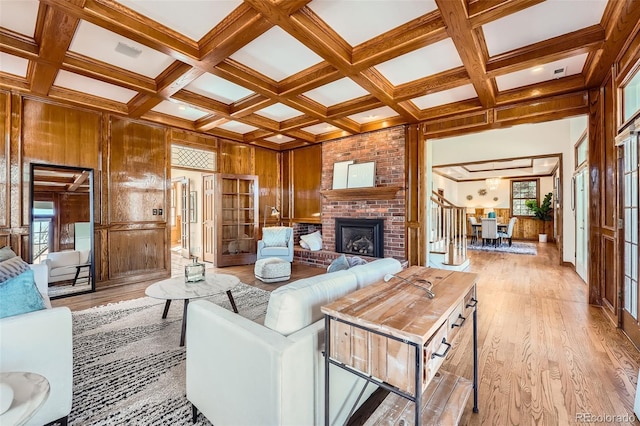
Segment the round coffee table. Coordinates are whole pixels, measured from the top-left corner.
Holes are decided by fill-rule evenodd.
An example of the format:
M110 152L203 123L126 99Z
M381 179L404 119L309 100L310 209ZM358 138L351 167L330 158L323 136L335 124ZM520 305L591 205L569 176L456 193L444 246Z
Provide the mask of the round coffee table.
M44 403L48 398L50 390L50 385L47 379L40 374L28 372L2 372L0 375L0 382L9 385L13 391L13 401L9 409L0 416L0 424L5 425L24 425L36 412Z
M162 318L165 319L172 300L184 300L182 327L180 341L180 346L184 346L187 318L187 308L190 299L212 296L219 293L226 292L234 312L238 313L236 305L231 292L231 289L241 282L238 278L232 275L216 273L205 275L205 280L194 282L185 282L185 277L175 277L160 281L149 286L145 291L146 295L153 298L166 300Z

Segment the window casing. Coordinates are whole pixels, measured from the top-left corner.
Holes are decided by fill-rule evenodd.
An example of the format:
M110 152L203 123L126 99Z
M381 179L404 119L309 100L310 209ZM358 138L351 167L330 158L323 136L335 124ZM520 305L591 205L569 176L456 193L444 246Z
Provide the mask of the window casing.
M638 62L630 74L632 76L621 86L622 102L622 114L623 122L626 122L636 115L636 113L640 112L640 62Z
M512 216L518 216L533 217L534 213L526 206L526 200L538 200L539 188L539 183L538 179L534 179L530 180L513 180L511 183L511 208Z

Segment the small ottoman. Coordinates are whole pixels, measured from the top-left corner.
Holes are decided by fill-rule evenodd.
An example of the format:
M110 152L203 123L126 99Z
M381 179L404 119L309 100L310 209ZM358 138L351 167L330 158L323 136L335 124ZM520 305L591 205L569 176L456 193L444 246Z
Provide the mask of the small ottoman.
M254 273L256 278L266 283L270 283L288 280L290 279L291 271L291 265L288 261L275 257L273 258L266 258L257 260L254 269Z

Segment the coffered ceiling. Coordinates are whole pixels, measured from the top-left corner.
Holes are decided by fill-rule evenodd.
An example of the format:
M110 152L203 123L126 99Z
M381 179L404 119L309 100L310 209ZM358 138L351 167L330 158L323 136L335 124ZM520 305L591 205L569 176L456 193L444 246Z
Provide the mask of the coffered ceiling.
M454 164L433 167L433 172L445 177L456 182L462 182L482 180L495 177L513 179L544 176L552 176L557 170L559 163L559 157L555 155L553 156L540 156L478 162Z
M414 123L532 99L579 91L600 85L616 55L638 15L638 3L618 0L275 0L0 0L0 86L72 103L276 149L284 149L401 124Z

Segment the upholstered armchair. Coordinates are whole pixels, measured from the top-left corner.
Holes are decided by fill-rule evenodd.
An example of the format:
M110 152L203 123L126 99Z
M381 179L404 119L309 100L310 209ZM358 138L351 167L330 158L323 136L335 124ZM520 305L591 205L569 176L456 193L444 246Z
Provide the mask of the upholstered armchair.
M498 232L498 236L501 240L504 238L508 239L510 247L512 244L512 235L515 223L517 219L516 217L512 217L509 221L506 231L507 232Z
M483 246L489 239L497 247L498 236L497 225L497 218L481 218L482 228L482 232Z
M289 227L275 226L277 227L266 227L262 229L262 239L258 241L257 252L257 259L276 257L291 262L293 261L293 250L294 246L293 237L293 228Z

